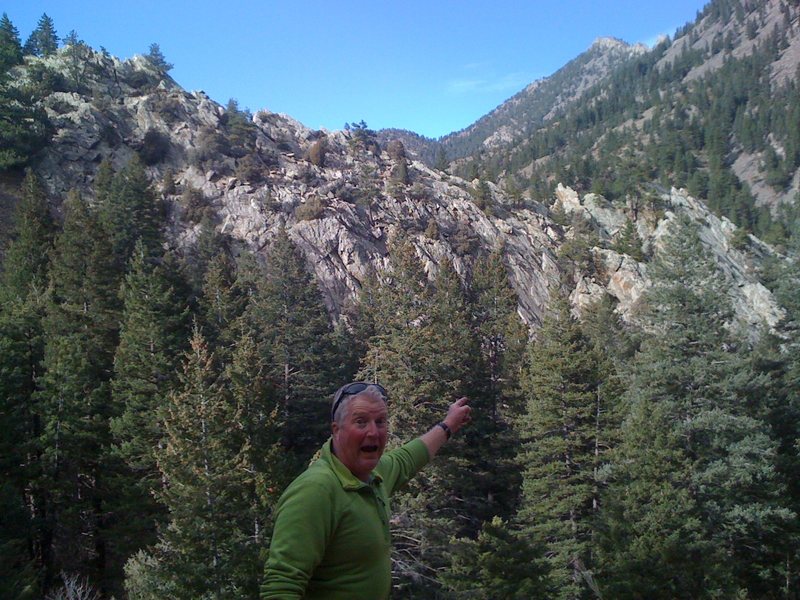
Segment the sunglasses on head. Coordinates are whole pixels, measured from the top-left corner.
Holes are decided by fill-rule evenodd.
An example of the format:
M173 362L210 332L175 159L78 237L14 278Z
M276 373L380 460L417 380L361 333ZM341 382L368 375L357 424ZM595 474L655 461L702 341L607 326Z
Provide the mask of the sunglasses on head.
M331 412L331 421L333 421L337 410L342 401L345 397L359 394L370 386L377 388L384 398L384 400L389 397L385 389L380 384L365 382L354 382L344 386L337 391L334 397L333 406Z

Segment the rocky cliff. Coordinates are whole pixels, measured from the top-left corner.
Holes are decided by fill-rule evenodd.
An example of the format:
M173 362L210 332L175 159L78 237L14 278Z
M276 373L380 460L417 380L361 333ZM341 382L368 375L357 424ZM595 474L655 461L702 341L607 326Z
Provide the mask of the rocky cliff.
M167 226L175 246L188 248L196 239L202 214L237 243L260 254L281 227L285 227L318 278L332 316L337 319L356 298L365 276L386 266L390 238L401 230L412 240L430 276L444 258L452 260L458 273L466 277L477 254L502 246L514 288L518 292L520 314L533 326L540 322L551 290L560 281L559 248L574 232L554 220L549 206L529 200L511 199L491 183L484 187L430 168L408 156L400 142L382 144L369 131L313 131L287 116L262 110L233 126L243 115L214 102L201 91L187 92L142 57L121 61L102 53L87 53L80 82L63 81L43 101L56 133L36 167L57 204L74 187L90 195L99 163L106 158L119 168L137 152L145 159L152 180L169 207ZM594 194L583 197L560 185L555 200L563 212L583 214L598 234L599 243L592 251L599 268L590 275L577 274L572 299L577 310L606 293L617 299L620 312L627 316L648 283L646 265L608 248L631 218L645 247L655 249L668 221L682 211L703 224L703 238L735 285L738 311L752 323L775 323L780 314L768 291L757 282L757 266L771 250L754 238L740 251L731 246L735 226L710 214L704 205L678 190L661 193L662 211L641 211L609 203ZM37 60L56 73L68 73L71 59L63 49L53 58L32 59L16 73L23 80Z

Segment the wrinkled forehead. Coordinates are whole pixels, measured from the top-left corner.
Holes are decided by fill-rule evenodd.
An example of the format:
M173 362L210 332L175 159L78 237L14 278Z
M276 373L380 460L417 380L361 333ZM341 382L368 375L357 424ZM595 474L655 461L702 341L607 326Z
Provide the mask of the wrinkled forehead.
M388 414L388 407L380 394L372 393L366 391L355 395L350 398L348 404L349 414L352 416L358 414L376 415L376 416Z

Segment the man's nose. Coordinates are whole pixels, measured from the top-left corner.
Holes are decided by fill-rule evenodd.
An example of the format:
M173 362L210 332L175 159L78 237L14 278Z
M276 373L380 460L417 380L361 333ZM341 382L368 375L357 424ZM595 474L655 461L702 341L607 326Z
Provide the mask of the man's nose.
M368 425L367 432L370 436L371 435L377 436L378 432L378 427L376 422L375 421L371 421Z

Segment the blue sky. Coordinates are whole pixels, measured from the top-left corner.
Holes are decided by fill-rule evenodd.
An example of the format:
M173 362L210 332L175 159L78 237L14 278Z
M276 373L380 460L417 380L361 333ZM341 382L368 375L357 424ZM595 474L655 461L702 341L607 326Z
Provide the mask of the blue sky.
M170 75L186 90L203 90L221 104L234 97L242 108L286 113L312 128L341 129L345 123L363 120L373 129L392 127L407 129L434 138L466 127L536 79L548 76L589 47L596 38L608 36L651 45L660 34L673 34L678 27L695 19L705 0L490 0L484 1L426 0L383 1L377 0L210 1L136 0L7 0L0 6L17 28L24 43L43 12L52 17L60 37L73 30L90 45L124 59L147 51L151 43L157 42L168 61L175 65Z

